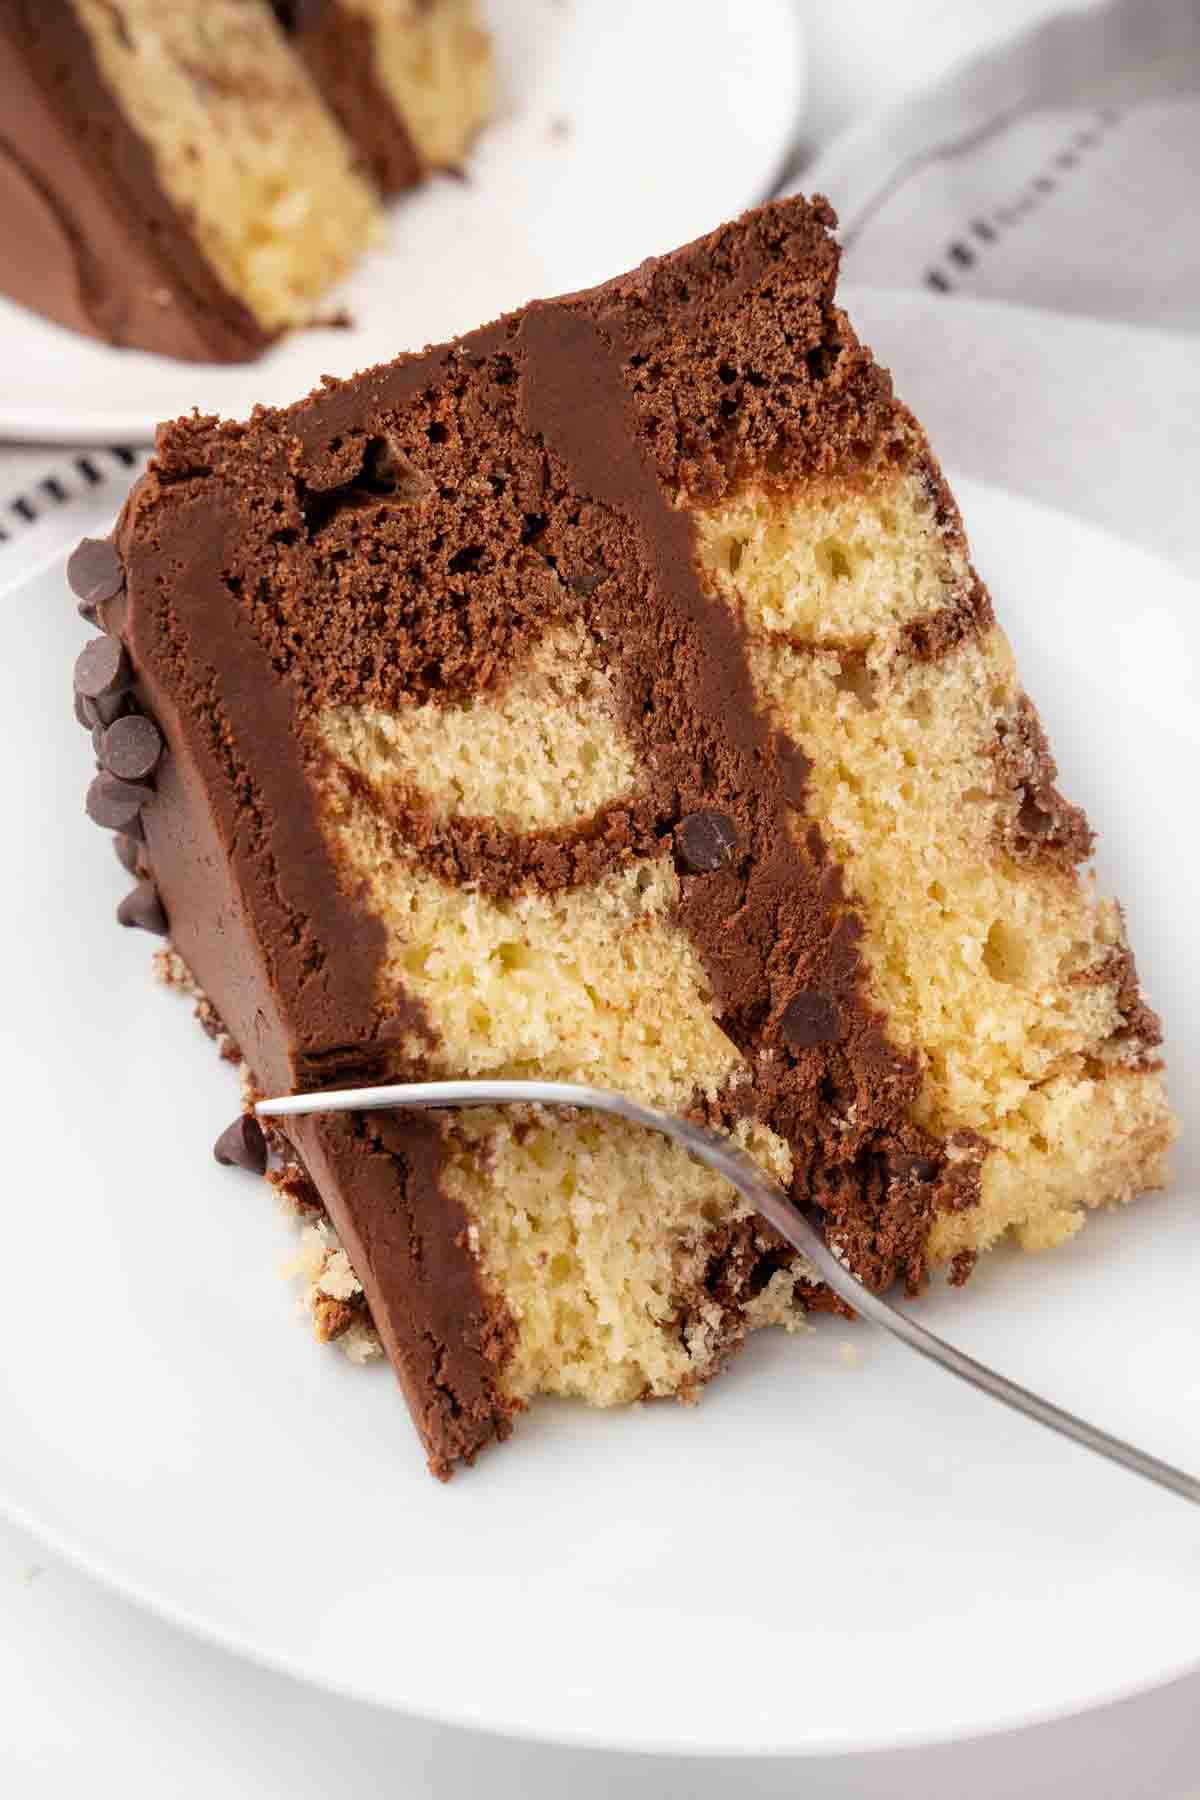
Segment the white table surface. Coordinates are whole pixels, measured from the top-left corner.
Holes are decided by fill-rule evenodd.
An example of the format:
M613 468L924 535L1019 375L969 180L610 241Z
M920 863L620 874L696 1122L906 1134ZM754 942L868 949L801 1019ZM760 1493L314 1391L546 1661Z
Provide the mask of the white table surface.
M1200 1676L1073 1720L986 1741L916 1752L828 1761L705 1764L603 1756L512 1743L403 1719L315 1692L195 1641L108 1593L54 1558L23 1532L0 1523L0 1795L40 1800L119 1792L125 1800L253 1795L256 1800L327 1800L330 1794L458 1797L485 1791L496 1800L607 1796L755 1796L918 1796L922 1800L999 1800L1019 1794L1033 1800L1200 1800ZM1053 9L1042 0L913 0L884 7L873 0L801 0L810 22L813 95L807 122L809 143L818 143L866 107L883 104L966 53ZM986 478L1021 486L1010 446L968 442L954 410L924 407L920 357L905 360L900 343L892 359L907 397L927 423L944 460ZM1169 496L1161 523L1167 551L1195 573L1200 546L1186 531L1184 508ZM886 306L864 323L886 362ZM1056 406L1069 411L1071 395L1042 395L1043 424L1052 431ZM1042 495L1070 506L1067 491Z

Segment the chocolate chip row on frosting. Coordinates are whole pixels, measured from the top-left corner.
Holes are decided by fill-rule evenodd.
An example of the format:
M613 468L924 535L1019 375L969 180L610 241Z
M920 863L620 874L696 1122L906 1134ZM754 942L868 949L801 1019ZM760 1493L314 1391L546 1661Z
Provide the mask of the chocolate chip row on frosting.
M123 566L110 539L98 539L85 537L71 554L67 566L67 576L70 587L77 597L80 616L90 623L96 624L98 608L120 592L124 584Z
M118 923L167 936L167 919L155 885L143 868L141 849L144 839L142 812L155 796L152 780L164 750L162 734L155 722L136 707L133 667L121 639L106 635L88 641L77 657L73 673L74 709L77 721L91 732L99 769L87 792L86 811L95 823L115 833L115 849L122 866L140 879L117 908ZM84 539L69 559L66 573L82 618L103 628L102 607L122 593L124 569L111 540Z

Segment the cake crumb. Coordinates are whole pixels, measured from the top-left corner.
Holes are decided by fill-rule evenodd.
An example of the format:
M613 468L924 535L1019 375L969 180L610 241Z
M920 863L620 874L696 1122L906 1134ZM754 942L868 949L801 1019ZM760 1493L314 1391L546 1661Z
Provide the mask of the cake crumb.
M360 1312L347 1331L336 1340L339 1348L352 1364L359 1367L383 1356L382 1344L367 1315Z
M858 1345L848 1340L841 1340L837 1346L839 1358L849 1367L858 1368L863 1364L863 1353Z
M265 1179L272 1186L283 1209L301 1221L324 1217L324 1207L316 1188L305 1170L295 1162L285 1162L282 1167L268 1171Z
M320 1343L332 1342L343 1336L353 1324L357 1315L354 1308L342 1301L318 1293L313 1300L311 1307L311 1316L315 1335Z
M361 1287L308 1173L289 1153L291 1145L268 1121L265 1126L273 1152L284 1161L266 1171L264 1179L273 1189L284 1213L300 1228L300 1245L281 1267L282 1278L303 1283L296 1309L308 1320L319 1343L335 1343L355 1366L382 1357L383 1350ZM216 1043L223 1059L238 1065L243 1108L249 1112L261 1095L236 1045L182 958L169 946L155 952L152 965L158 982L194 1002L194 1014L209 1037Z
M360 1365L382 1354L382 1346L370 1317L363 1292L331 1223L324 1216L314 1223L303 1224L298 1251L282 1265L282 1278L303 1283L296 1307L310 1322L314 1335L321 1344L336 1342L353 1363Z
M347 1301L362 1293L362 1286L355 1276L345 1251L340 1248L328 1253L317 1283L322 1295L336 1300Z

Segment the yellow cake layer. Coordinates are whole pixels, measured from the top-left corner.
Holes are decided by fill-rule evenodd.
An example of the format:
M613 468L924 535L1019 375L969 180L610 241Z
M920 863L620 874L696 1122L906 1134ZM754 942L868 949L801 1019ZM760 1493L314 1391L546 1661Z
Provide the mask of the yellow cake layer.
M334 757L384 797L395 792L410 794L440 819L481 817L512 833L579 824L608 804L631 798L640 784L637 762L619 726L612 677L597 646L580 623L552 629L498 691L469 697L457 705L416 702L392 713L370 708L331 707L321 717L322 738Z
M729 1184L662 1137L601 1116L546 1114L539 1109L479 1109L457 1115L442 1170L442 1183L473 1220L472 1240L486 1278L500 1290L517 1326L517 1352L503 1376L507 1392L520 1400L541 1393L580 1397L602 1406L692 1389L714 1371L726 1323L724 1307L702 1294L715 1235L752 1213ZM797 1256L745 1302L744 1329L770 1324L802 1325L804 1291L816 1274ZM761 1127L741 1127L737 1135L745 1148L785 1185L791 1177L791 1157L783 1141ZM702 1298L680 1317L680 1301L699 1292Z
M489 38L474 0L340 0L344 10L366 18L373 30L376 72L400 114L424 162L433 169L458 165L495 105L495 70Z
M1002 783L995 758L1001 730L1015 731L1023 698L1010 647L998 627L935 662L913 662L903 628L935 611L970 578L965 559L946 550L926 487L909 476L841 500L749 492L698 521L709 583L736 612L746 631L760 701L811 761L809 812L819 823L866 928L863 951L893 1039L921 1055L925 1078L913 1116L937 1137L976 1131L996 1148L983 1160L981 1205L937 1222L931 1246L936 1259L987 1246L1011 1228L1025 1248L1043 1248L1076 1231L1085 1210L1161 1184L1174 1127L1161 1071L1137 1067L1141 1050L1120 1038L1116 951L1125 944L1121 912L1076 871L1016 860L1004 850L1022 800Z

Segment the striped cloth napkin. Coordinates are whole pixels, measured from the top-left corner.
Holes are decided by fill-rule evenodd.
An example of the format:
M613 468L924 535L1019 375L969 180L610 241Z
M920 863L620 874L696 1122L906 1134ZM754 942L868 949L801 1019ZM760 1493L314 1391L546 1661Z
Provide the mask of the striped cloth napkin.
M63 559L83 535L99 535L107 531L133 478L143 470L149 454L148 448L121 446L69 450L0 444L0 595Z
M928 431L941 458L953 467L1064 509L1134 540L1200 577L1200 236L1195 191L1200 168L1200 7L1195 0L1115 0L1115 4L1063 14L955 72L931 91L855 125L801 172L798 186L827 194L839 212L846 309Z

